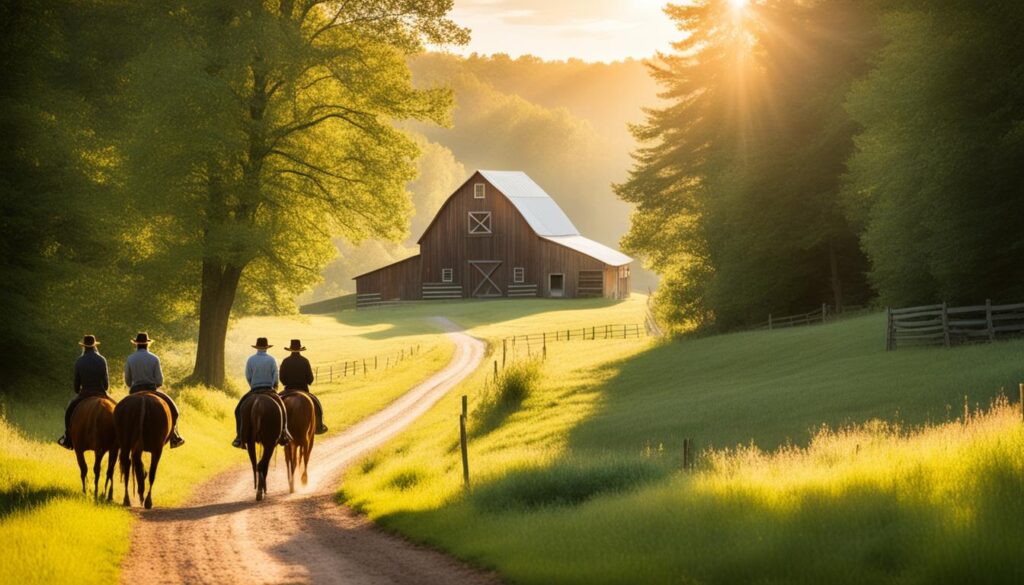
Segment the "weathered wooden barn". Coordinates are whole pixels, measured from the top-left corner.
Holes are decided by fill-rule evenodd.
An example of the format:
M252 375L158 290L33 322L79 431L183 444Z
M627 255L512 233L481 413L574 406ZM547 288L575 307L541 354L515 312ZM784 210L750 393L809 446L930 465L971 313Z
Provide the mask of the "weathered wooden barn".
M626 298L630 292L630 257L581 235L571 221L553 199L525 173L516 171L481 171L476 172L448 198L418 241L420 254L356 277L358 307L389 301L505 297L551 297L562 298L593 297Z

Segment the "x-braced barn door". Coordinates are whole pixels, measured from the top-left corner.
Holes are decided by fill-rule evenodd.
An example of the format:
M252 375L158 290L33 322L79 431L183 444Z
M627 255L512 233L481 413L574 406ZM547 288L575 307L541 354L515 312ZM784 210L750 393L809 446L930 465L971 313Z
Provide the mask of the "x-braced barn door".
M467 262L474 269L470 271L471 277L470 283L473 287L470 296L478 298L499 297L503 295L502 291L496 280L495 275L502 262L493 260L471 260Z

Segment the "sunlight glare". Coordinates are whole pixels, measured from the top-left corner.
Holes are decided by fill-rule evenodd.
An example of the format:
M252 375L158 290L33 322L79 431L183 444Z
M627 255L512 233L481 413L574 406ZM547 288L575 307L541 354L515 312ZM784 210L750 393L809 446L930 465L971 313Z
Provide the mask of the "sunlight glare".
M742 10L747 6L749 0L728 0L729 5L732 9L737 11Z

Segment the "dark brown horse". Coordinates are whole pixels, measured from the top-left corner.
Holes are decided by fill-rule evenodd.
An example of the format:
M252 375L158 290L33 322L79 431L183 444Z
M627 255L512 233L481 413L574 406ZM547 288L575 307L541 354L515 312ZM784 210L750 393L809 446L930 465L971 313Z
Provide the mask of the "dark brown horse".
M120 471L125 487L123 505L131 506L129 495L129 479L133 471L138 490L139 500L144 502L145 509L152 509L152 489L163 448L169 437L172 423L171 413L166 403L155 394L143 391L131 394L118 403L114 413L120 456ZM151 452L151 458L148 475L142 460L142 452ZM149 478L148 494L145 489L145 482L147 474Z
M276 400L268 395L257 392L243 403L241 411L241 440L246 445L253 471L257 502L261 501L266 493L269 464L283 429L283 414Z
M87 493L86 483L88 468L85 458L85 451L93 451L95 455L94 466L94 497L98 500L100 496L98 491L103 457L108 455L108 468L104 485L104 496L109 502L113 496L113 481L114 467L118 454L118 446L114 418L116 402L108 396L94 396L83 399L74 410L70 423L69 433L80 470L83 494Z
M294 494L294 474L301 461L303 468L301 479L302 485L306 485L308 480L308 464L313 446L317 424L314 405L311 397L305 391L291 391L282 396L286 407L288 428L293 439L291 443L284 448L285 454L290 492Z

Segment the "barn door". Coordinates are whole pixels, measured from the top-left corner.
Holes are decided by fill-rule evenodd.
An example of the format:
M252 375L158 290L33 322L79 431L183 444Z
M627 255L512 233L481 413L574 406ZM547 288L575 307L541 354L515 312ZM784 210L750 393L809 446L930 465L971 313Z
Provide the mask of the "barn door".
M500 297L504 295L497 281L498 269L502 263L501 261L489 260L480 260L474 261L469 261L470 269L470 275L471 297L481 298Z

